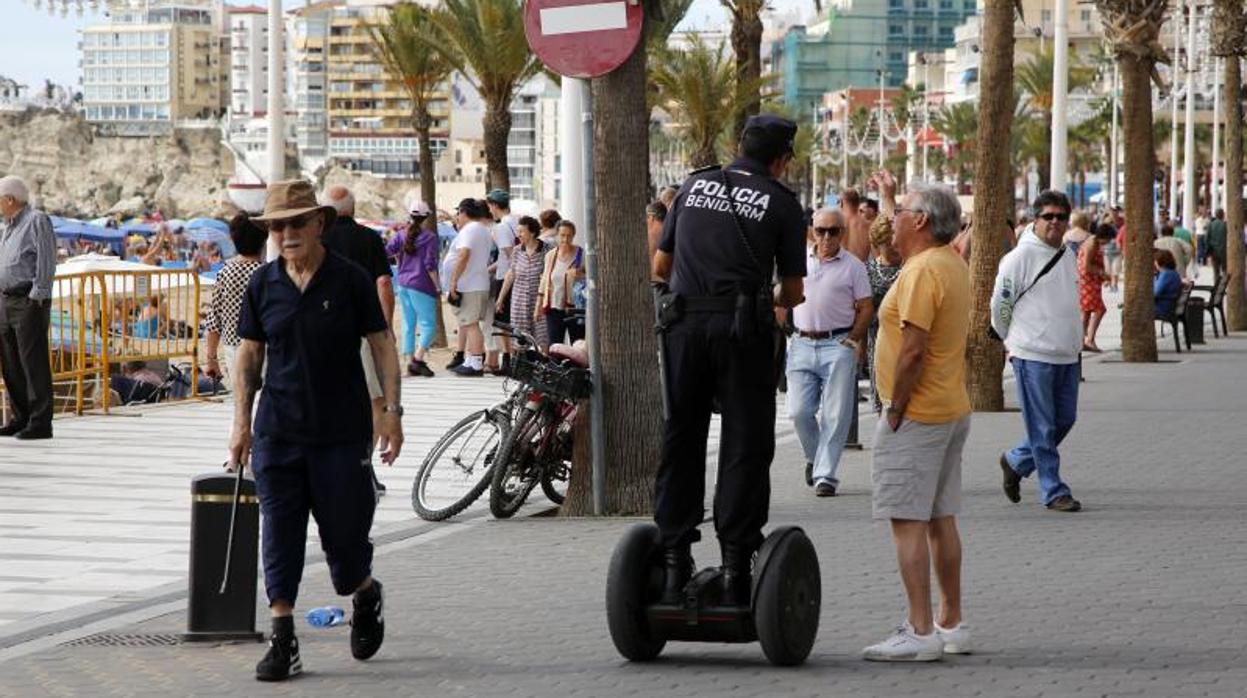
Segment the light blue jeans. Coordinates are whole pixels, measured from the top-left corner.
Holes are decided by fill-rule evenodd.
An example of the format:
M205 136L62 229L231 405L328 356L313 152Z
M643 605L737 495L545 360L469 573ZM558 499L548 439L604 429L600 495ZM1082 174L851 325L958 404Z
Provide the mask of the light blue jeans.
M837 470L850 427L856 398L857 368L856 351L840 343L845 335L819 341L795 336L790 344L786 371L788 383L787 401L789 416L793 422L807 462L813 463L813 478L815 483L826 482L838 487Z
M436 305L438 298L413 288L397 285L397 293L404 317L404 331L402 339L402 354L410 355L415 352L417 327L419 329L419 346L421 350L427 350L436 335Z
M1075 424L1078 400L1080 369L1079 364L1052 364L1013 357L1012 361L1026 433L1021 443L1006 454L1006 461L1023 479L1038 471L1039 502L1046 506L1059 496L1071 494L1070 488L1061 480L1059 446Z

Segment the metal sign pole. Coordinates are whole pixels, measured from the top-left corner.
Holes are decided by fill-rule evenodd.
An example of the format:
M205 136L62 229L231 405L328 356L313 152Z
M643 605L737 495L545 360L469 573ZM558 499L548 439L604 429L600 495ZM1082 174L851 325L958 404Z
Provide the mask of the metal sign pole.
M595 210L592 95L591 84L586 84L582 105L582 161L584 181L585 243L585 259L587 276L586 291L586 334L588 341L590 370L595 390L590 402L591 460L593 512L595 516L602 516L606 508L606 487L604 429L603 380L601 360L599 288Z

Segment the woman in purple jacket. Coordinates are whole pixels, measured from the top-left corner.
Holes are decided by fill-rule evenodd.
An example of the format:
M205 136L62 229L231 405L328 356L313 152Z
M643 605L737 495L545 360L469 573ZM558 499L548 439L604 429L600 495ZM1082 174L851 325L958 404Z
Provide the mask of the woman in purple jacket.
M408 231L394 237L387 246L387 253L397 259L397 294L404 315L404 330L402 340L402 360L409 360L407 370L410 375L430 377L435 375L423 359L436 333L436 319L437 305L440 298L438 272L439 240L436 232L425 228L423 224L432 212L423 202L413 205ZM416 342L417 326L419 330L419 343Z

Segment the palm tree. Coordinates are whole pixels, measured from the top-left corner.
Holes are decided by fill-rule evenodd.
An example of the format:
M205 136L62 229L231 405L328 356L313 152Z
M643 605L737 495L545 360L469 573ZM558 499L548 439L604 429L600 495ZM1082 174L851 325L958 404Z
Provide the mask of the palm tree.
M1149 0L1095 0L1104 25L1106 39L1112 47L1118 61L1122 90L1121 103L1125 149L1124 183L1124 206L1126 218L1125 283L1122 319L1122 360L1133 362L1156 362L1157 356L1152 295L1153 191L1152 186L1155 167L1155 144L1153 139L1152 84L1156 62L1168 60L1157 39L1165 19L1166 3Z
M1002 377L1005 352L999 341L990 337L990 300L1000 259L1004 252L1003 227L1013 214L1013 198L1010 162L1010 131L1015 103L1013 91L1014 3L1010 0L985 0L982 15L982 48L980 74L980 109L977 129L973 226L970 267L972 291L970 332L967 341L967 385L973 409L983 411L1000 411L1004 409Z
M1054 48L1050 47L1042 51L1036 51L1023 63L1017 66L1015 72L1016 83L1023 93L1028 107L1036 112L1040 120L1041 128L1049 135L1053 118L1052 109L1053 102ZM1068 92L1074 92L1091 86L1095 76L1094 68L1082 65L1076 55L1071 55L1068 73ZM1050 164L1048 156L1050 148L1045 146L1041 157L1036 158L1040 180L1040 189L1046 189L1051 179L1049 170Z
M738 73L723 47L710 47L698 36L694 35L687 49L678 50L666 49L654 52L655 64L651 70L650 78L656 89L657 103L674 119L691 150L690 165L699 168L720 162L720 146L735 114L745 107L746 94L760 92L761 85L749 85L746 90L738 89Z
M408 94L412 105L412 118L419 144L419 161L421 196L428 206L436 208L436 185L431 140L431 131L434 121L430 108L452 71L451 65L440 52L433 50L419 39L432 33L431 10L407 1L390 7L385 23L369 26L374 51L389 73L400 81Z
M1077 206L1086 206L1086 185L1087 173L1101 170L1104 164L1104 160L1100 145L1107 127L1099 118L1094 117L1071 127L1069 133L1068 166L1072 175L1071 180L1078 184Z
M1242 191L1243 146L1242 75L1240 60L1247 50L1247 20L1244 16L1244 0L1213 0L1212 53L1225 57L1225 66L1223 104L1226 129L1226 174L1225 172L1227 238L1227 274L1229 278L1226 297L1227 319L1233 330L1247 330L1247 300L1244 296L1244 247L1241 232L1244 225Z
M601 375L596 377L593 399L603 401L606 474L606 515L645 514L652 511L654 478L657 470L662 432L662 404L658 384L655 334L637 330L653 323L653 307L649 287L649 259L646 245L635 235L604 234L597 236L598 301ZM594 132L593 172L596 203L596 230L612 232L640 229L648 196L650 118L646 102L648 51L638 50L618 69L592 81ZM589 433L582 418L575 437L577 451L563 513L567 515L584 515L592 512L586 453ZM659 0L645 0L647 29Z
M511 105L516 89L539 72L542 66L529 49L524 31L522 0L442 0L431 16L435 30L417 40L441 54L480 94L485 103L484 140L487 169L487 188L509 189L507 144L512 124Z
M943 137L948 142L953 143L948 163L959 185L970 182L974 174L974 161L977 150L976 142L978 123L977 109L973 102L966 101L944 106L932 116L932 125Z
M732 18L730 40L734 56L738 80L737 87L739 102L745 106L734 115L733 134L738 136L742 131L747 117L758 113L762 99L760 88L761 70L761 42L764 30L761 13L767 6L767 0L720 0L721 4L727 9ZM756 85L756 89L749 89Z

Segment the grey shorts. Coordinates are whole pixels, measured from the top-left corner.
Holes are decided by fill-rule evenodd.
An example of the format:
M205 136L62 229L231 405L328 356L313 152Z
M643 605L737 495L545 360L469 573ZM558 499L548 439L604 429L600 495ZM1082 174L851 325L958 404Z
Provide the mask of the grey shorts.
M489 304L488 291L469 291L460 293L460 304L455 310L456 318L460 326L482 322L486 317Z
M895 433L882 417L876 426L872 465L873 496L872 505L874 519L896 519L925 521L959 514L961 504L961 488L962 452L969 433L971 419L968 415L954 422L931 424L905 420Z

